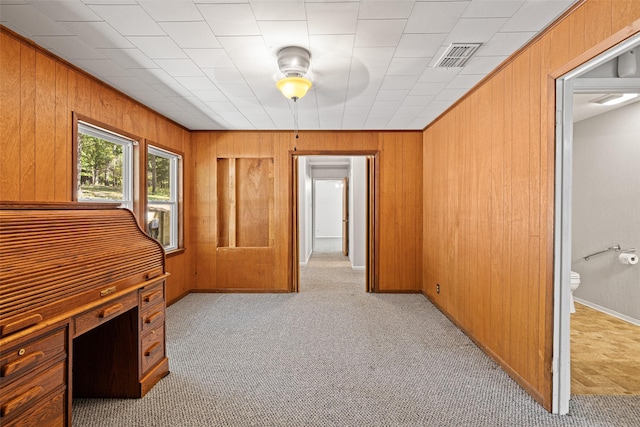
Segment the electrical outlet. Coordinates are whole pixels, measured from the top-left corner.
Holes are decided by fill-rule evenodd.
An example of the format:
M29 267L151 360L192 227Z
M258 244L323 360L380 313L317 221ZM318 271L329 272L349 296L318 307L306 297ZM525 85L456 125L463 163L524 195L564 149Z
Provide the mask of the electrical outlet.
M440 291L440 285L438 282L436 285L436 293L438 293L439 295Z

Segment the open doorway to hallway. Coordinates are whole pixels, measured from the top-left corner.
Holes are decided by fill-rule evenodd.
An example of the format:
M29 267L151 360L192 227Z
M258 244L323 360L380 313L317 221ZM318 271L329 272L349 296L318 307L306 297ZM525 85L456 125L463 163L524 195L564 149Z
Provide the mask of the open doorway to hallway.
M295 155L294 180L297 184L294 210L297 214L297 224L294 228L294 239L297 244L296 254L298 259L294 266L294 275L299 277L299 291L304 291L317 281L313 273L322 270L321 276L326 276L327 287L330 283L351 282L357 280L360 291L372 291L373 275L373 263L375 224L374 217L375 181L373 172L375 167L375 156L355 155Z

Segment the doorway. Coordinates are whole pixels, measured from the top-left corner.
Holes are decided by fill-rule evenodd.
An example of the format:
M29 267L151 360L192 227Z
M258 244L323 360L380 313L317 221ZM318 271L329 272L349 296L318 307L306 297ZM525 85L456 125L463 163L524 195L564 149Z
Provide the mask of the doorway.
M594 267L602 274L612 275L634 273L628 269L621 269L617 257L626 250L639 245L632 238L633 232L617 234L611 231L599 237L600 241L583 244L584 232L574 222L580 212L593 214L597 209L585 208L584 202L574 205L575 200L591 199L612 173L597 174L592 165L587 173L594 180L584 192L580 186L585 183L584 175L576 165L584 167L585 156L577 157L574 127L575 118L583 113L585 108L599 108L588 104L608 99L622 99L621 95L629 93L640 94L640 60L634 59L635 65L628 69L627 58L620 62L619 58L636 49L640 44L640 34L621 43L556 80L556 107L560 114L556 127L556 196L554 280L554 347L553 412L563 414L568 413L572 382L571 349L571 301L571 275L574 270L581 270L588 275L580 278L581 283L585 278L594 279ZM598 207L608 209L607 218L613 217L615 208L610 204ZM592 253L602 257L595 263L587 264ZM617 172L618 166L611 164L606 169ZM640 210L640 201L629 194L636 204L636 208ZM596 228L599 232L604 226L601 220ZM605 151L608 155L614 148L609 145ZM605 139L607 144L612 143L611 136ZM588 198L580 197L581 193L588 193ZM638 315L634 313L628 318L632 320ZM623 239L620 245L612 240ZM592 226L590 234L596 234Z
M377 271L379 222L378 213L379 187L378 152L307 152L291 152L292 172L292 190L291 259L291 290L298 293L300 289L300 268L308 263L312 253L335 253L348 260L350 269L356 271L365 271L365 292L376 292L378 279ZM334 209L327 209L319 204L330 204Z

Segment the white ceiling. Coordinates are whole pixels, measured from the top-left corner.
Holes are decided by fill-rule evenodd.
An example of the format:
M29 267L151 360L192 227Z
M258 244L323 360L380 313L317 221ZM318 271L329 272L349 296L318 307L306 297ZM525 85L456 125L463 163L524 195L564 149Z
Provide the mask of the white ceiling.
M315 86L298 104L300 129L338 130L343 129L422 129L511 54L557 18L574 0L284 0L0 0L0 23L189 129L291 129L293 125L293 105L276 90L275 83L281 76L276 61L277 52L284 46L296 45L310 49L312 64L307 76ZM431 67L451 42L483 42L473 59L464 68L436 69Z

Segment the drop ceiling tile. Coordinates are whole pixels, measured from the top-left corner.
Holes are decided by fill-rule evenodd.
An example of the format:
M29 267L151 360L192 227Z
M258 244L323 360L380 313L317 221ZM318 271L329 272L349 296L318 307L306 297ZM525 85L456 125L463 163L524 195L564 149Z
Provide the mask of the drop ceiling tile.
M108 78L108 83L113 84L117 88L121 90L126 92L131 91L156 91L153 87L141 81L138 77L130 76L113 76Z
M396 58L394 57L391 62L387 71L387 76L392 75L417 76L421 75L424 71L429 62L430 58Z
M383 81L381 86L381 90L408 90L412 89L414 85L417 81L419 76L406 76L386 76Z
M355 47L393 47L397 45L399 41L406 22L405 20L359 20L357 24L355 43Z
M507 22L507 18L483 18L481 19L460 19L446 38L445 43L447 45L451 43L484 43L491 39L496 32Z
M128 36L155 36L164 35L163 31L159 26L145 11L140 5L110 5L90 5L91 9L122 34Z
M230 67L235 68L234 64L227 54L224 49L184 49L183 51L201 68L219 68Z
M525 2L524 0L487 0L479 1L471 1L462 16L464 18L511 18Z
M358 3L306 3L306 8L309 34L351 34L355 33L356 29L358 10Z
M100 52L84 43L79 37L73 36L38 36L33 38L34 41L40 45L54 49L66 60L87 59L103 59L105 58Z
M417 2L404 30L405 33L447 33L451 30L462 15L469 4L469 1L454 1L452 2Z
M258 62L264 61L268 56L266 47L263 38L259 36L246 36L228 37L219 37L218 39L229 56L232 60L239 59L252 59ZM273 58L275 59L275 54Z
M81 59L74 62L84 69L88 70L92 74L99 77L116 77L131 76L131 73L110 59Z
M390 117L392 113L402 105L402 98L398 99L381 99L383 100L377 98L371 108L370 112L377 112L375 113L383 112Z
M192 94L204 102L218 102L226 100L228 98L217 88L214 90L205 91L201 90L191 90Z
M218 87L206 76L176 76L175 79L180 84L195 95L195 91L200 91L213 92L218 91Z
M79 37L90 46L97 48L134 48L133 44L129 42L126 38L116 31L106 22L62 22L61 25Z
M537 33L529 32L519 32L517 33L496 33L487 43L480 47L476 53L477 57L494 56L509 56L516 50L522 46L532 38Z
M201 21L203 18L195 4L189 1L147 0L138 0L138 2L145 10L156 22L171 21Z
M246 111L248 115L249 114L255 115L260 114L266 114L263 107L259 103L255 96L232 96L228 98L238 108L242 107L242 111Z
M55 21L101 21L101 18L96 14L84 3L76 1L66 1L38 0L36 1L30 1L31 4L50 18Z
M192 93L182 86L175 80L170 84L150 84L150 86L163 95L169 97L173 97L181 95L189 95Z
M309 37L308 35L306 21L280 21L258 21L258 25L265 43L268 48L274 50L278 50L285 46L294 45L309 49Z
M424 82L422 83L416 83L410 92L410 96L434 96L441 92L445 88L447 84L446 82Z
M415 96L411 95L406 97L403 101L402 105L405 106L419 106L424 107L430 103L434 98L434 96L425 96L427 95Z
M197 22L164 22L159 24L178 46L182 48L218 48L222 47L205 21L199 21Z
M371 1L364 1L360 2L358 19L401 19L408 18L413 8L414 4L414 0L396 0L392 1L376 0Z
M96 50L106 57L110 58L121 66L126 69L137 68L158 68L158 65L136 48L130 49L98 49Z
M131 4L137 4L137 0L82 0L85 4L90 5L101 5L105 4L109 5L114 4L122 5Z
M152 85L166 85L174 89L185 89L175 81L175 79L162 69L158 68L145 68L143 69L129 69L129 72L139 78L146 83Z
M203 70L208 77L218 84L245 84L245 80L235 67L233 68L208 68Z
M152 59L171 59L186 58L187 56L173 40L167 36L132 36L127 38L147 56Z
M237 112L237 107L227 100L226 101L212 102L206 102L205 104L218 114L224 117L222 113L229 112Z
M373 103L373 108L376 108L376 105L378 105L379 101L396 101L400 102L404 99L409 95L409 90L388 90L380 89L378 92L378 96L376 96L376 101L374 105Z
M385 48L376 47L372 48L353 48L353 56L354 60L358 60L368 68L387 68L392 60L395 50L395 48Z
M469 74L459 74L453 78L446 88L449 89L469 89L476 85L485 75Z
M417 57L432 58L436 53L448 34L403 34L398 45L394 57Z
M310 51L312 60L317 56L329 55L332 57L351 57L353 53L353 47L355 36L351 34L349 35L313 35L309 36Z
M289 20L305 20L306 16L305 5L304 1L279 1L275 0L271 1L257 0L251 0L251 6L256 19L256 20L261 21L270 20L274 21Z
M418 82L448 82L460 72L461 68L437 68L427 67L419 78Z
M540 0L536 1L527 1L508 21L501 30L503 32L536 32L542 30L550 22L574 2L574 0L553 0L543 1Z
M367 110L374 103L375 99L375 95L366 96L364 96L348 97L346 104L348 108L352 106L357 107L367 107Z
M204 74L201 70L192 60L188 59L156 59L155 62L164 70L170 75L174 77L184 77L201 76Z
M50 18L32 6L26 5L1 5L0 10L3 20L10 22L12 28L18 28L19 32L28 36L47 35L73 35L70 32Z
M259 28L249 4L199 4L198 8L213 30L216 36L255 36L260 34Z

